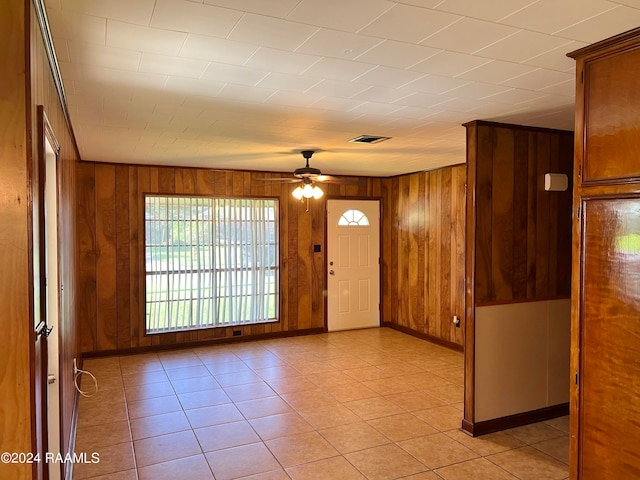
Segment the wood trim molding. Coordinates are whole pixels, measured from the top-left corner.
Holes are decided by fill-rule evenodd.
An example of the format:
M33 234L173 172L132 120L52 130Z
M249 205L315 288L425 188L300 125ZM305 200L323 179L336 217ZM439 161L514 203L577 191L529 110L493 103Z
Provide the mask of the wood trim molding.
M74 398L74 402L71 420L71 425L69 439L69 445L68 452L75 452L75 448L77 425L78 421L79 405L79 394L76 388ZM65 462L65 466L64 477L65 480L72 480L73 476L73 470L74 462ZM80 368L82 368L82 359L80 359Z
M560 300L570 300L572 296L568 295L558 295L560 296L555 296L535 298L520 299L505 301L483 302L477 302L475 306L478 307L494 306L505 305L510 305L514 304L527 303L542 302Z
M461 428L463 432L474 437L513 428L562 416L569 415L569 402L540 409L498 418L479 422L474 422L463 419Z
M464 347L455 343L444 340L437 337L414 330L398 324L386 321L382 321L382 327L387 327L401 332L432 343L457 351L462 352Z
M71 139L77 157L81 158L72 126L67 104L66 100L66 96L56 55L45 9L44 4L44 0L32 0L37 16L39 25L44 42L44 46L50 65L53 82L59 98L61 108Z
M578 59L578 58L583 59L593 54L601 54L603 49L606 49L612 47L620 48L622 43L629 42L633 42L640 37L640 27L628 31L595 43L574 51L567 53L566 55L571 58Z
M538 132L543 132L555 134L561 134L573 136L574 132L572 131L530 126L488 121L482 120L475 120L462 124L462 126L468 128L474 126L484 126L498 128L504 128L513 129L521 131Z
M228 337L192 342L187 342L178 344L150 345L124 349L102 350L81 353L82 358L92 358L124 355L182 349L222 344L239 343L260 340L311 335L326 333L324 328L311 328L302 330L275 332L260 334L253 334L236 337Z
M465 243L465 304L464 359L464 410L463 417L465 422L473 422L475 417L475 294L476 290L475 286L476 280L475 276L476 254L476 198L478 134L478 124L473 122L466 125L467 147L466 159L467 169Z

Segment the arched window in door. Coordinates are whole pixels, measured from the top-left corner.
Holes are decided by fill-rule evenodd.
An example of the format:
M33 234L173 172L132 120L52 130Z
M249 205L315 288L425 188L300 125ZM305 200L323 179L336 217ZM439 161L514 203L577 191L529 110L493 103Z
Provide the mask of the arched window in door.
M338 226L370 226L369 220L365 213L359 210L355 209L349 209L343 213L338 222Z

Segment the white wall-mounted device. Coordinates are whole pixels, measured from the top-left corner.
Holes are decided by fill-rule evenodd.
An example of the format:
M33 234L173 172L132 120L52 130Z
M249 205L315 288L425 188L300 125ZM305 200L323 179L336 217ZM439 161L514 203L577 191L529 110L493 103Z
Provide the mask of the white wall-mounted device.
M545 173L545 191L566 191L568 187L568 178L566 174L558 173Z

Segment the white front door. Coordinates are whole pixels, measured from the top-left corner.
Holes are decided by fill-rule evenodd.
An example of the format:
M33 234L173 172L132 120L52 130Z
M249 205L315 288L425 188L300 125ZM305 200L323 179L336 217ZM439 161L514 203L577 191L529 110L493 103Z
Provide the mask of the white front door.
M380 326L380 266L379 262L380 240L380 204L378 200L327 200L327 209L328 238L327 247L328 293L327 326L329 331L376 327Z

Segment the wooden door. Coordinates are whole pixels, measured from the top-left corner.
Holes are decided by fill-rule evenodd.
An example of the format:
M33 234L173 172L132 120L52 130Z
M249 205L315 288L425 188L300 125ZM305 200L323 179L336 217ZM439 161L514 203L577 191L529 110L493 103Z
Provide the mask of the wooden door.
M328 291L327 326L329 331L376 327L380 325L379 299L380 295L379 236L379 218L380 206L378 200L328 200L327 205L328 243L327 241Z
M49 368L48 337L51 331L48 319L48 311L59 309L58 282L57 201L56 163L60 148L42 107L38 106L38 134L39 138L38 151L32 167L32 209L33 281L34 285L33 304L34 333L33 337L34 345L33 387L34 391L34 452L42 461L34 463L34 477L38 479L49 479L49 468L44 459L49 449L48 381ZM45 188L48 181L54 190L49 196L48 202L45 196ZM52 178L47 179L47 155L53 165L48 171ZM50 288L47 287L47 274L51 277ZM56 225L47 232L47 223ZM55 411L57 421L59 412ZM60 465L54 466L61 469Z
M577 378L571 392L571 437L570 470L572 480L595 480L640 478L640 309L640 139L640 27L568 54L577 60L574 198L574 256L572 274L572 369Z
M585 480L614 480L640 477L640 234L640 198L614 199L589 199L583 203L584 217L583 233L584 245L582 258L584 282L581 299L580 391L582 392L579 409L579 478Z
M595 183L625 183L640 179L640 143L638 139L638 125L640 117L640 44L634 48L616 54L593 59L585 64L584 94L588 109L585 119L585 144L582 179L584 184Z
M33 223L32 227L33 243L32 256L34 291L33 295L34 347L34 376L33 380L34 396L34 406L33 411L34 419L35 449L33 453L43 458L48 450L47 407L47 384L48 366L46 306L46 282L45 233L44 188L46 171L45 166L44 137L41 137L42 145L33 161L32 171ZM45 462L34 462L35 478L39 479L48 478L47 470ZM39 126L43 117L43 111L38 109Z

